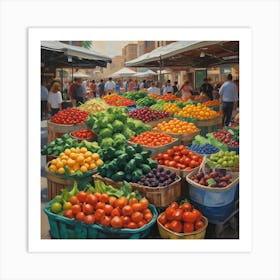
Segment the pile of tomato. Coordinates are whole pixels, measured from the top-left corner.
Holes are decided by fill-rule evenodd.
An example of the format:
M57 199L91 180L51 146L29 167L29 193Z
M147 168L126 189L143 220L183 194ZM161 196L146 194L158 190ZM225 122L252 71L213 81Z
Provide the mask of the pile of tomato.
M80 130L72 132L71 131L71 135L78 138L87 139L91 139L97 136L96 135L96 134L91 131L92 130L86 129L80 129Z
M172 202L166 209L163 213L158 216L158 221L161 225L170 230L177 233L191 233L200 229L204 227L204 223L202 219L202 213L198 210L193 208L193 207L189 202L185 202L180 205L176 202Z
M107 95L103 97L107 104L113 106L131 106L136 104L134 100L129 99L114 93L110 95Z
M70 197L67 208L64 212L64 216L73 219L89 224L98 224L109 227L116 228L124 228L135 229L140 228L147 224L152 220L153 216L152 212L149 208L149 201L143 197L139 201L135 198L128 199L124 196L117 198L104 193L98 193L90 194L84 191L79 191L79 193L75 196Z
M50 121L54 123L60 124L64 124L68 125L84 123L85 121L88 117L89 113L81 110L77 108L66 108L68 109L60 110L58 113L51 117Z
M186 146L182 145L178 145L180 146L175 146L171 149L169 149L164 153L160 153L152 159L157 160L158 164L163 165L170 167L177 168L183 170L190 170L196 167L200 166L200 165L202 161L202 157L186 148Z

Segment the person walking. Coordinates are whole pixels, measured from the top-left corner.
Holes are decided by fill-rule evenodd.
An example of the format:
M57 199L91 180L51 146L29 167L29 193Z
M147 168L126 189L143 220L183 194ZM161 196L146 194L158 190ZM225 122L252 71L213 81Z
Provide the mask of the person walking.
M86 94L86 90L85 89L82 85L82 78L78 78L76 82L76 86L73 89L73 98L77 99L76 100L76 105L78 105L82 103L84 103L84 98Z
M107 95L112 93L115 92L116 86L115 82L112 79L112 77L109 77L108 81L105 84L105 94Z
M59 110L62 110L62 95L60 91L60 83L58 82L54 82L48 94L48 102L47 107L48 105L48 110L51 114L52 116L56 114Z
M161 88L157 87L155 82L152 82L151 85L152 86L147 89L147 93L150 94L154 93L158 95L159 95L161 94L160 89Z
M98 87L98 94L101 99L105 94L105 84L103 79L102 78L98 84L97 89Z
M167 80L167 82L163 89L163 94L165 94L172 93L173 95L173 86L171 85L171 81L169 80Z
M189 81L185 81L183 85L180 88L178 92L180 93L182 98L187 98L189 99L192 95L191 91L193 90L191 86L189 85Z
M174 94L178 93L178 82L176 81L174 81L174 83L172 87L173 87L173 92Z
M210 84L208 79L206 78L204 78L203 82L205 82L201 85L200 89L200 93L203 93L207 95L208 99L213 100L213 86Z
M222 103L223 117L222 122L223 126L228 126L231 120L234 105L237 103L238 99L238 89L236 85L232 80L232 74L228 74L226 83L225 81L219 91L220 96Z

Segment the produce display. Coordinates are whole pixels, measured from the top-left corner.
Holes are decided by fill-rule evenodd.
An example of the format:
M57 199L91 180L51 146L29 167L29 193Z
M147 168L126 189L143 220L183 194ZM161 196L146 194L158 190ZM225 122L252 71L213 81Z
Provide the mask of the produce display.
M143 97L145 98L138 99L136 102L136 105L140 107L145 107L145 106L149 107L155 104L156 104L156 100L154 100L154 99L147 96Z
M107 109L109 106L108 105L103 99L99 98L94 98L87 101L79 106L79 109L85 111L89 113L96 113L107 110Z
M112 106L131 106L136 104L134 100L129 99L115 93L112 94L108 95L107 95L103 97L107 104L111 105Z
M155 104L149 107L152 109L155 110L163 111L163 108L166 103L164 100L157 100L156 104Z
M175 133L180 134L188 134L193 133L198 131L198 129L194 124L194 123L183 121L180 120L176 118L174 118L169 121L168 122L164 121L158 124L154 128L155 130L159 130L165 132Z
M239 167L239 155L234 151L224 151L226 152L221 151L219 152L211 155L207 163L211 168L226 167Z
M125 180L129 182L137 182L141 177L141 176L150 172L152 168L156 168L158 163L150 158L151 151L144 151L141 145L137 144L133 146L133 147L127 144L121 149L115 149L112 147L107 148L109 149L99 151L104 161L104 165L98 167L98 171L102 177L106 177L111 179L116 182Z
M188 147L191 151L201 154L207 154L207 155L216 153L220 151L220 149L215 146L208 143L207 143L203 145L196 144L192 144L192 145Z
M145 146L149 146L153 147L162 146L172 142L173 140L174 142L174 138L166 134L162 133L161 133L151 131L145 132L144 132L136 136L132 136L129 140L133 143L137 143Z
M197 173L190 177L190 179L194 181L196 183L201 184L199 185L215 188L223 188L227 186L231 183L232 183L232 176L228 174L225 175L224 173L216 171L206 171L205 173L201 172Z
M73 148L67 149L63 152L55 159L52 160L49 167L50 171L60 174L64 174L71 175L69 174L82 175L84 173L97 168L99 166L103 165L103 162L100 158L99 153L93 153L89 151L84 147L80 148Z
M152 221L153 217L153 213L149 208L150 203L147 199L138 195L139 199L136 196L134 191L133 193L130 185L125 182L120 189L116 189L111 186L107 186L102 182L96 182L96 188L92 187L87 191L79 191L76 183L70 192L64 190L62 194L55 197L54 201L49 208L51 212L65 217L70 219L74 219L82 223L89 224L97 224L118 229L123 228L135 229L140 228ZM104 190L103 192L97 191L96 190Z
M167 229L177 233L191 233L203 228L204 224L202 217L203 217L201 212L193 207L190 202L182 202L180 205L176 202L174 202L170 205L169 205L165 211L158 216L158 222Z
M149 97L156 99L158 99L168 101L178 100L181 99L176 96L177 95L172 94L168 94L160 95L155 94L151 93L153 94L149 94Z
M141 185L144 185L150 187L162 187L167 186L171 184L176 181L177 177L176 173L162 167L158 167L160 168L154 168L148 173L142 176L138 182L137 183Z
M196 104L191 104L186 106L178 112L176 112L176 115L183 117L188 117L195 118L199 120L203 120L212 119L220 115L219 113L207 107L200 103Z
M232 127L232 128L225 130L221 130L217 132L214 132L212 133L215 138L223 142L228 146L239 146L239 127Z
M129 118L124 108L114 107L110 107L104 112L100 112L96 114L90 114L88 118L85 123L98 135L97 141L102 149L106 149L112 146L115 148L121 148L131 136L134 136L143 132L151 130L150 126L143 123L142 121Z
M77 131L75 131L70 133L71 136L81 139L92 139L96 137L96 134L91 131L92 130L86 129L81 129Z
M212 133L208 133L206 136L208 137L204 137L200 135L196 135L193 141L192 142L193 145L203 145L210 144L216 147L222 151L228 151L228 148L226 144L218 140L214 137Z
M129 117L143 121L145 123L150 122L156 120L162 119L168 117L169 117L169 113L163 111L150 109L149 107L143 107L136 110L132 111L128 113Z
M147 93L140 91L136 92L128 92L122 93L122 97L123 96L128 99L130 99L136 101L143 98L147 96Z
M86 119L87 119L89 114L87 114L89 113L84 111L74 107L75 108L69 108L61 110L56 114L50 118L50 121L57 124L71 125L76 124L84 123Z
M196 167L200 166L200 165L202 161L202 157L193 152L188 149L183 145L179 145L181 146L173 146L175 147L169 149L164 153L160 153L152 159L157 160L158 164L163 165L170 167L177 168L183 170L191 170Z
M221 104L221 102L217 100L207 100L209 101L205 101L203 104L206 106L217 106Z
M179 112L180 110L180 108L174 103L167 103L164 105L162 110L167 112L171 114L175 114Z

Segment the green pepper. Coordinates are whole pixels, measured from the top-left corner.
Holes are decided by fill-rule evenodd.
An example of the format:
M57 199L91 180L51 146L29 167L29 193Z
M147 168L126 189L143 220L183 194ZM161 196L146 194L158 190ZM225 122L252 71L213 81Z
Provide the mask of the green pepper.
M125 173L122 171L118 171L118 172L112 175L111 179L114 181L119 182L117 181L122 181L125 177Z
M137 166L141 165L143 161L143 158L141 154L140 153L136 153L134 156L135 162Z

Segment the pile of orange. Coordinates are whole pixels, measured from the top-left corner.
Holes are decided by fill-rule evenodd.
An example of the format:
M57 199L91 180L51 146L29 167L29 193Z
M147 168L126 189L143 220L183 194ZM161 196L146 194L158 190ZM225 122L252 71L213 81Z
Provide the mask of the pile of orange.
M199 120L203 120L212 119L220 115L220 114L204 105L200 103L196 104L193 104L185 106L185 107L176 114L179 116L184 117L195 118Z
M175 114L179 112L180 110L180 108L174 103L167 103L164 105L162 110L168 112L170 114Z
M203 105L208 106L217 106L221 104L221 102L217 100L209 100L203 103L205 104Z
M198 131L198 129L194 124L194 123L183 121L180 120L176 118L172 118L169 122L164 121L158 124L154 129L166 132L180 134L188 134L193 133Z
M101 165L103 165L103 161L100 158L99 154L88 151L87 148L83 147L81 148L73 148L67 149L63 152L55 159L52 160L50 165L49 168L51 171L56 172L60 174L64 174L65 172L65 168L67 165L69 169L71 174L73 174L77 171L86 172L90 170L94 169Z

